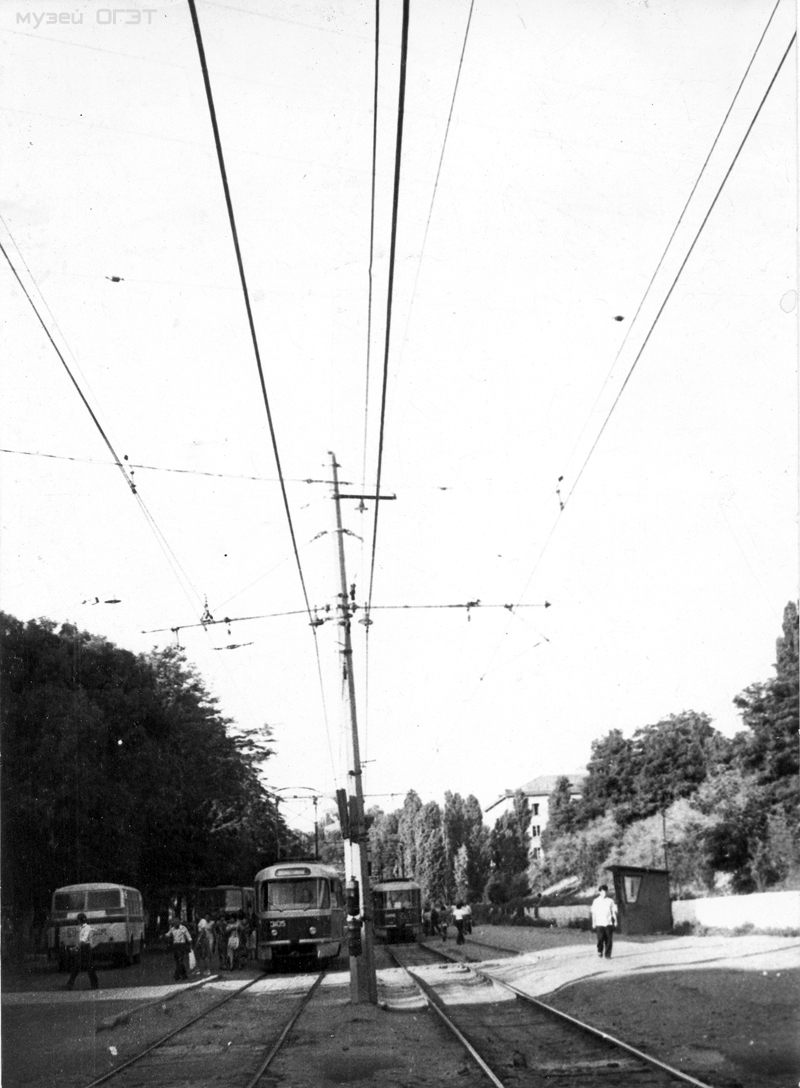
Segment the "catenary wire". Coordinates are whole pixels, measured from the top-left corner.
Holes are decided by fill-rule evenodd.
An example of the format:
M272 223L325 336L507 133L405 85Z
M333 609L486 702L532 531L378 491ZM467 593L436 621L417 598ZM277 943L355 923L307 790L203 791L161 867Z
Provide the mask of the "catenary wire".
M661 304L610 408L565 500L564 506L569 501L576 488L635 369L692 253L733 169L758 118L770 92L796 39L795 30L765 91L728 168Z
M195 0L187 0L189 6L203 79L231 232L263 399L268 423L273 453L279 478L284 507L307 614L312 625L317 669L326 731L332 759L332 752L318 637L314 623L285 484L274 425L259 348L230 191L208 68Z
M637 320L683 220L731 114L744 84L779 6L782 0L777 0L732 99L695 181L638 305L630 324L571 452L567 460L569 464L587 429L592 416L609 381L615 367L632 333Z
M33 299L28 291L2 242L0 242L0 249L47 337L56 353L95 426L112 456L115 465L121 473L132 493L136 495L136 487L134 483L108 437L96 414L89 403L67 362L49 330Z
M187 469L138 463L126 461L127 467L133 469L226 479L273 483L280 483L279 479L275 477L214 472L203 470ZM109 467L109 463L95 459L53 454L36 451L30 451L0 447L0 453L63 460ZM321 484L331 484L330 480L311 478L290 478L284 477L284 483ZM339 481L348 486L354 486L352 481Z
M397 119L390 253L389 262L383 372L376 481L376 496L373 529L367 609L371 604L374 585L375 562L380 500L380 489L382 473L388 378L389 351L391 339L391 327L396 250L403 130L405 107L405 99L409 22L409 0L403 0L403 14L401 38L401 56Z
M604 421L563 505L559 511L541 548L531 572L520 595L520 600L523 598L561 521L566 503L571 497L599 441L620 398L679 279L713 210L773 87L796 38L795 30L744 134L728 168L662 303L651 323L649 330ZM479 678L478 684L484 680L490 669L505 635L497 643L487 666Z
M116 466L120 471L127 485L134 497L176 577L192 607L201 599L199 593L192 583L162 531L138 491L135 483L113 446L97 416L88 401L80 385L76 379L30 294L25 286L4 246L0 243L0 248L47 337L59 358L81 400L110 452ZM192 593L196 599L192 600Z
M403 339L403 344L405 343L411 318L411 313L420 275L436 198L455 106L465 54L471 26L475 0L471 0L451 101L429 208L409 304L406 322L406 333Z
M206 57L197 13L195 0L187 0L189 6L203 79L230 227L260 384L270 435L273 453L279 478L287 521L306 608L310 616L311 612L307 589L298 551L297 542L282 470L276 435L254 321L228 179Z
M364 430L362 464L362 491L366 491L366 472L370 379L374 277L374 251L377 157L377 131L379 68L380 18L380 0L375 1L375 40L374 63L373 115L371 181L368 286L367 330L364 423Z

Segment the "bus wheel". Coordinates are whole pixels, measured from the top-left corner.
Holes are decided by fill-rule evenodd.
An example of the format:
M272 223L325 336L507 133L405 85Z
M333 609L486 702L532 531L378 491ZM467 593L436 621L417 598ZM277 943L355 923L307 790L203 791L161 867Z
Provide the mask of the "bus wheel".
M143 948L143 940L140 938L138 945L138 951L134 953L132 959L134 964L141 964L141 956Z

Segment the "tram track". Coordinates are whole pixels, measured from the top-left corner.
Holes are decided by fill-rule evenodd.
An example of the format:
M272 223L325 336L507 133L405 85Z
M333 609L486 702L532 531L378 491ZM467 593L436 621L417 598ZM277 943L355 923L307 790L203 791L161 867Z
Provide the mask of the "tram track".
M232 1015L229 1007L222 1016L212 1016L268 977L258 976L203 1009L117 1066L89 1083L85 1088L96 1088L113 1080L120 1086L136 1084L136 1088L167 1088L172 1083L181 1085L223 1082L231 1086L239 1084L243 1088L255 1088L285 1043L292 1029L326 974L321 970L298 995L288 1016L281 1006L286 990L259 992L259 1012L240 1010ZM268 1038L264 1038L264 1024L269 1024ZM308 976L293 976L291 982L297 980ZM183 1035L179 1044L174 1041ZM251 1034L249 1021L253 1021Z
M557 1078L559 1088L587 1088L594 1085L618 1088L660 1088L670 1084L709 1088L708 1084L636 1048L590 1024L584 1023L460 960L454 960L443 951L420 944L429 953L442 971L441 959L449 960L452 970L442 973L426 970L421 964L408 965L404 956L395 949L386 949L396 965L406 971L435 1013L496 1088L533 1088Z

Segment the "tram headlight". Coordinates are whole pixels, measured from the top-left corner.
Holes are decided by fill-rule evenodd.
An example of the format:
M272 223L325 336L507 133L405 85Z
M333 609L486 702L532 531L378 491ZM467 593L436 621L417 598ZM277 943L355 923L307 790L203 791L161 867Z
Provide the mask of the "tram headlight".
M272 937L276 937L278 936L278 932L277 929L272 929L271 931L271 935Z
M309 932L312 936L317 934L317 929L314 925L309 927Z

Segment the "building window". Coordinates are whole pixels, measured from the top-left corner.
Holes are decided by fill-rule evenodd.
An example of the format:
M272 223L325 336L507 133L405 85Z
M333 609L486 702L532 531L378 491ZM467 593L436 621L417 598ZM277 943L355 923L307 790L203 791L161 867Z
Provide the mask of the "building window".
M532 815L534 816L538 816L539 814L539 803L533 803L532 808Z
M541 856L541 851L539 847L534 847L531 852L532 859L537 859Z
M623 888L625 901L629 903L634 903L637 901L642 880L641 876L626 876L623 877Z

